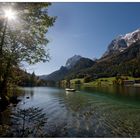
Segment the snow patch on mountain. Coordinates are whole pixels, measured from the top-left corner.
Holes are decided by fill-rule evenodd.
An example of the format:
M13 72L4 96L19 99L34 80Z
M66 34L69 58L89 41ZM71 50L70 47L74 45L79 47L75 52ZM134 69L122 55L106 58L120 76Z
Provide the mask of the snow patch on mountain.
M133 32L128 33L124 35L120 35L116 38L113 40L112 41L109 45L107 50L103 55L103 57L108 56L108 55L120 52L122 52L129 47L134 43L138 42L139 40L140 42L140 29L138 29Z

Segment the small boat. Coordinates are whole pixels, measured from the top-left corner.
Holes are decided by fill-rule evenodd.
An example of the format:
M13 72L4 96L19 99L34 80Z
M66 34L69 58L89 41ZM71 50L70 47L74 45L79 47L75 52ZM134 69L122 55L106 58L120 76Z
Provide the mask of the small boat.
M76 90L77 89L68 88L64 89L69 92L75 92Z

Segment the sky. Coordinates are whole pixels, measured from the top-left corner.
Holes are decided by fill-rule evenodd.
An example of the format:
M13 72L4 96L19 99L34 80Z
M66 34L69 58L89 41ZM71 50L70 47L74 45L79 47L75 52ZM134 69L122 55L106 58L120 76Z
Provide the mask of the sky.
M49 62L41 63L41 62L35 65L30 65L32 66L26 65L25 67L27 71L31 73L34 71L36 75L44 75L49 74L54 71L59 69L63 65L64 67L66 60L76 54L85 57L93 59L94 58L100 58L106 50L109 44L113 39L122 34L122 35L133 31L140 28L140 3L75 3L63 3L57 2L59 3L52 3L48 10L48 14L51 16L57 16L56 22L53 27L51 27L46 35L50 42L47 47L49 50L50 56L51 58Z

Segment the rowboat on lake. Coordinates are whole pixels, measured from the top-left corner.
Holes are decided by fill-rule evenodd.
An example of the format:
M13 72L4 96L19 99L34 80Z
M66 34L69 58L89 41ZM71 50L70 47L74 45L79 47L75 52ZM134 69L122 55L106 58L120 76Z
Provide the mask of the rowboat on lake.
M68 88L64 89L69 92L75 92L76 90L77 89Z

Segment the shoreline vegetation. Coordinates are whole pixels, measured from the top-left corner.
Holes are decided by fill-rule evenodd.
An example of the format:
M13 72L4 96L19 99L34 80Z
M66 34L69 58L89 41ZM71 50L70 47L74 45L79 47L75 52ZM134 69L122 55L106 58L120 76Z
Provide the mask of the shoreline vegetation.
M70 86L72 87L76 85L80 85L86 87L106 87L116 85L125 86L140 87L140 78L136 78L128 76L119 76L115 77L101 78L100 78L90 81L90 79L79 78L68 80L64 80L60 81L60 86L65 87Z
M50 60L49 48L47 47L49 42L49 37L47 34L50 28L54 26L57 16L53 16L49 15L48 8L52 4L48 2L44 3L8 3L2 2L0 6L2 10L0 21L0 137L47 137L48 135L43 131L48 119L42 109L35 104L30 108L21 108L17 105L21 100L21 102L25 99L19 99L23 91L20 90L20 87L38 87L45 86L43 87L52 86L65 87L70 88L79 85L85 87L109 87L113 85L124 86L129 86L140 87L140 70L139 64L140 60L140 39L135 39L139 35L135 34L134 38L136 42L134 42L130 45L126 47L125 51L119 53L114 50L113 54L109 49L109 53L98 60L90 60L92 59L76 56L74 56L75 60L70 58L67 64L67 67L63 66L57 71L52 74L55 74L54 78L49 81L42 79L33 72L31 74L26 71L26 65L28 66L42 62L42 63L46 62ZM40 94L41 98L37 97L37 103L43 102L43 94ZM79 100L79 98L74 101L80 103L85 99ZM9 122L4 122L8 116ZM27 95L25 98L30 99L31 97ZM76 111L80 108L78 104L78 108L76 105ZM123 75L130 75L134 77L126 76L121 76ZM43 92L42 91L37 91L38 94ZM52 111L50 114L56 115ZM44 109L48 111L49 107ZM55 100L53 100L52 104L54 104ZM25 103L27 102L23 102L23 107ZM139 78L133 78L138 76ZM47 101L45 97L45 103ZM83 101L83 106L85 105ZM30 102L33 103L33 100ZM7 114L4 112L8 112ZM55 126L57 127L57 123Z

